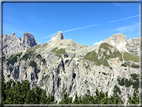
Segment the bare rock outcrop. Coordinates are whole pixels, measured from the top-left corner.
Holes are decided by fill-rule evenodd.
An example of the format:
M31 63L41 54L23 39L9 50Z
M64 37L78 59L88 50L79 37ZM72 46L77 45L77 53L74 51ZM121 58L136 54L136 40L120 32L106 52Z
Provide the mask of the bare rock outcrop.
M26 32L22 35L24 36L21 38L21 43L27 47L32 47L38 44L34 37L31 33Z
M107 39L104 40L103 43L105 42L111 45L119 50L119 51L124 53L125 52L135 55L140 56L140 38L134 38L127 40L127 39L126 35L125 35L121 33L117 33L119 34L115 34L111 36Z
M61 31L59 31L56 36L55 34L54 36L49 40L53 42L54 41L59 40L63 40L64 39L63 35Z
M126 43L127 50L133 54L134 55L140 56L140 38L132 38L128 40L127 41L127 45Z
M26 33L28 32L24 33L23 37L21 38L17 38L15 33L11 34L13 35L5 34L4 33L3 40L3 50L4 56L5 56L17 53L22 51L26 49L34 46L38 44L34 37L31 33Z
M139 74L141 69L122 65L124 62L120 59L122 58L121 54L118 49L114 48L115 45L104 44L92 47L87 46L79 44L70 39L64 40L63 34L60 31L56 36L52 37L50 41L44 44L42 44L32 47L27 50L25 50L21 53L15 55L13 59L19 58L12 64L7 64L8 60L4 62L4 70L5 80L8 81L12 79L16 81L29 80L30 82L30 87L33 88L36 86L40 86L41 88L46 90L47 97L48 93L53 94L55 98L58 102L62 100L64 92L67 92L69 95L69 97L73 97L73 101L76 93L80 96L84 96L85 94L89 94L94 96L97 88L99 91L108 92L108 96L113 95L115 86L117 85L121 92L119 96L123 102L123 103L128 104L128 97L133 95L134 88L132 88L132 85L128 87L124 85L120 85L118 81L118 76L126 79L130 79L132 73ZM125 43L127 38L122 34L116 36L116 35L109 38L104 42L113 42L113 43L121 46L121 41ZM123 60L127 63L128 61ZM30 64L34 62L34 64ZM11 63L13 62L8 62Z

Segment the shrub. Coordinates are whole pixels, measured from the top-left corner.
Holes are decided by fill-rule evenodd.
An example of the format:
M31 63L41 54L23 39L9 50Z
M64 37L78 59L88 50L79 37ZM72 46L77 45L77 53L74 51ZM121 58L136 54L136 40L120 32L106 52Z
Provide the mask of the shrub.
M120 79L122 78L118 78L117 80L119 84L119 85L124 86L125 82L125 79L124 78Z
M34 51L30 50L26 50L28 51L25 53L26 54L22 56L21 60L27 60L29 57L29 59L33 57L34 57L35 53L34 55Z
M33 61L31 62L30 62L29 66L31 66L35 68L37 67L37 63Z
M126 87L130 87L132 85L132 81L127 79L125 81L125 85Z
M87 70L89 67L89 63L86 67Z
M41 59L43 57L39 54L35 56L38 58Z
M116 85L114 87L114 93L117 93L117 91L120 95L121 93L121 92L120 88Z
M134 68L139 68L139 65L133 64L130 66Z
M17 53L17 54L10 55L10 57L6 59L7 63L6 62L7 65L12 64L13 66L15 62L17 62L18 58L17 60L18 55L20 57L22 53L21 51L21 53Z
M44 59L41 60L45 65L46 61L45 59Z
M107 75L105 72L102 72L102 74Z
M89 81L85 80L85 84Z
M131 74L131 76L134 80L138 80L138 78L139 74Z
M128 65L124 64L122 64L120 65L126 67Z
M7 75L8 78L10 78L10 75Z
M127 87L131 87L129 86L133 85L133 87L138 93L139 84L139 80L138 76L140 75L137 74L131 74L131 76L133 80L130 79L130 80L123 78L121 79L119 76L117 80L119 85L124 86L125 85ZM134 80L136 81L133 81Z
M51 76L47 75L40 81L42 81L47 78L47 79Z
M11 71L14 69L11 67L8 69Z

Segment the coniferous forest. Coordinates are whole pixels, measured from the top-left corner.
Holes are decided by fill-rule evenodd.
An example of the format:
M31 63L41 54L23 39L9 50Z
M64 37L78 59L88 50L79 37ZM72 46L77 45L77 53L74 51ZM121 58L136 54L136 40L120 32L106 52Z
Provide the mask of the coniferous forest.
M5 83L5 80L3 75L2 86L2 103L5 104L57 104L57 101L54 101L54 96L50 94L47 95L49 95L47 98L46 91L37 86L31 90L29 84L30 84L28 80L22 81L22 83L19 82L19 80L16 84L13 80L11 80ZM72 99L73 98L69 97L69 93L68 95L66 91L64 94L64 96L61 102L58 103L61 104L123 104L123 103L120 98L118 94L116 93L112 96L108 97L108 93L99 92L97 88L96 92L96 96L91 96L86 94L85 97L81 98L81 96L77 96L77 94L75 95L75 99L72 103ZM139 104L139 98L138 94L134 91L133 97L131 98L130 96L129 101L129 103L132 104Z

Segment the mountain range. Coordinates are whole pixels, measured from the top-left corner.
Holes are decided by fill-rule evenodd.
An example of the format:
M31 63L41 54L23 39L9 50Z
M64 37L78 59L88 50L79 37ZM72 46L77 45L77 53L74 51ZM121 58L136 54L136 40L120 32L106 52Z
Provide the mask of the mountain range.
M13 35L5 34L4 33L3 40L3 52L4 56L6 56L20 52L26 49L34 46L39 44L35 39L33 35L31 33L25 32L22 37L23 38L18 37L20 38L17 38L15 33L11 34Z
M37 86L41 87L41 88L46 90L47 93L53 94L55 98L58 102L62 100L64 91L65 92L69 93L69 96L75 98L76 92L79 96L83 96L86 94L95 95L96 89L106 92L108 91L108 96L113 95L114 92L119 92L119 96L124 104L128 104L128 98L133 95L134 89L138 93L140 89L139 86L139 82L134 78L140 78L139 74L140 72L139 66L140 66L139 60L140 58L140 38L134 38L127 40L127 37L121 33L115 34L106 39L101 43L91 47L77 43L71 39L67 39L65 40L63 35L61 31L60 31L55 35L46 43L40 44L35 40L33 35L29 33L24 33L23 38L17 38L14 32L11 36L6 33L3 38L3 51L4 55L3 60L3 73L7 82L11 79L15 81L20 81L29 80L31 89Z

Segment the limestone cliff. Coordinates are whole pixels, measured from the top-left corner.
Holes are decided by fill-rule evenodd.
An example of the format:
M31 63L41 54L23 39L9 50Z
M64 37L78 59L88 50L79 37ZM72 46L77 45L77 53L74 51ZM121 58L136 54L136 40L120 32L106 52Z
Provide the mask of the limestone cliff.
M79 44L70 39L64 40L63 35L60 31L60 37L58 36L55 38L60 38L53 41L50 41L44 44L41 44L34 46L16 54L14 54L4 59L3 72L6 81L12 80L17 81L29 80L31 84L30 85L32 89L37 85L46 90L47 94L50 93L54 95L56 100L59 102L63 97L64 92L67 91L69 93L69 97L73 97L73 101L76 93L80 96L85 96L83 95L88 94L88 89L91 95L95 95L96 88L104 92L108 91L108 96L113 95L116 86L118 86L121 92L119 94L120 97L125 104L129 103L127 101L129 96L133 96L134 89L138 91L139 90L138 86L134 87L133 84L125 85L126 83L122 85L118 80L124 78L129 80L130 78L134 82L132 75L135 74L139 75L140 71L139 66L139 57L137 56L123 51L123 53L117 48L113 45L106 42L104 42L96 46L92 47L87 46ZM119 41L118 43L116 38L115 44L121 44ZM52 40L56 37L54 36L51 40ZM120 37L115 37L118 38Z
M3 40L3 52L4 56L6 56L20 52L26 49L34 46L38 44L33 35L30 33L25 32L22 38L17 38L15 33L11 34L13 35L5 34L4 33Z

